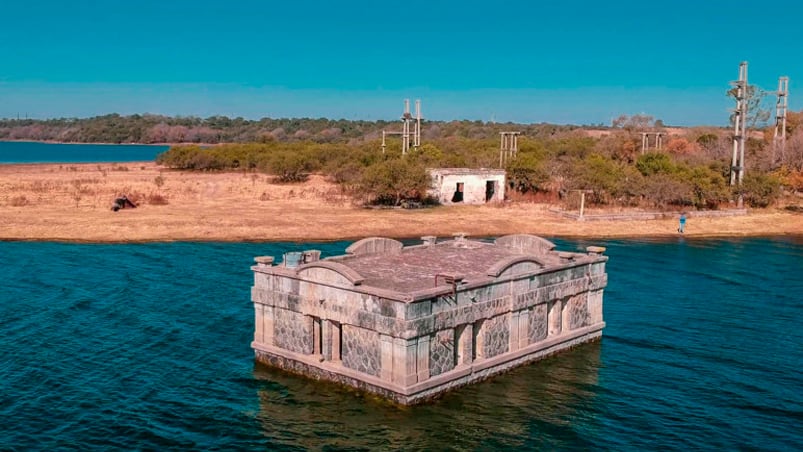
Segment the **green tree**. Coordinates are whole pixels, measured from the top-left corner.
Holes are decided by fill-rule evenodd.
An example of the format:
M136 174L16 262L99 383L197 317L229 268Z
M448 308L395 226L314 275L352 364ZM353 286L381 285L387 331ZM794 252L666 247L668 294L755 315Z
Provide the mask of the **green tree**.
M741 187L737 187L737 190L741 190L745 203L752 207L768 207L777 199L780 194L780 181L776 178L770 175L753 172L746 174Z
M374 164L365 170L358 185L358 189L369 203L388 204L399 206L405 200L423 200L426 196L426 192L431 183L431 178L423 166L411 159L401 158L394 158Z
M525 193L539 190L539 185L547 181L548 176L542 160L533 153L526 153L520 152L516 158L509 161L506 166L507 179L510 187L521 193Z
M636 162L636 167L643 176L649 176L657 174L671 174L676 171L676 167L669 156L668 154L657 152L649 152L639 156Z
M717 171L711 168L702 166L698 166L686 171L685 178L691 189L691 200L693 205L698 208L707 208L714 209L729 199L730 192L725 178Z
M284 150L271 153L266 162L268 172L276 176L279 182L300 182L306 180L310 172L316 168L316 164L309 154L305 152L295 152L291 150Z
M586 158L575 162L571 169L569 188L574 189L591 190L590 202L598 204L604 203L606 199L605 194L609 195L616 191L623 174L621 165L614 161L598 154L592 154Z

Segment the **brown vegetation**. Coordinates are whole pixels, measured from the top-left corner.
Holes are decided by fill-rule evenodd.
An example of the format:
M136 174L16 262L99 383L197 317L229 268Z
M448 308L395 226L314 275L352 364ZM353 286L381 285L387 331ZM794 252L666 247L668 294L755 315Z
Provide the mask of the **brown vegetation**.
M319 240L350 239L368 236L415 237L431 234L450 237L453 232L464 231L476 237L512 233L532 233L546 236L617 237L661 236L675 234L676 220L578 222L549 213L548 205L517 201L499 205L446 207L410 210L392 209L366 209L357 206L334 184L317 175L311 176L305 183L277 184L268 176L247 172L197 172L169 171L152 163L131 163L120 165L100 164L40 165L0 165L0 240L49 240L109 242L128 241L215 240L228 241ZM690 218L686 233L693 236L803 234L803 217L789 210L770 208L751 211L750 215L724 218ZM138 205L137 209L110 210L112 202L121 194L125 194Z

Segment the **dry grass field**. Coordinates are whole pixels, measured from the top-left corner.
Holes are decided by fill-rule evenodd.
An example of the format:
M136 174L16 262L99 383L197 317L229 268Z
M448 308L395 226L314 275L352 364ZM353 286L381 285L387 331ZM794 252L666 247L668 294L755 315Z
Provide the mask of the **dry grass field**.
M547 236L598 238L611 237L658 237L676 234L677 220L607 221L580 222L555 216L543 204L511 203L500 205L444 207L416 210L358 208L334 185L317 176L302 184L287 185L273 184L267 176L247 173L196 173L169 171L150 162L116 164L42 164L0 165L0 239L106 242L151 241L305 241L361 238L366 236L417 237L424 235L450 236L457 231L474 236L529 233ZM689 218L687 236L723 236L803 234L803 215L769 209L744 216L717 218ZM113 212L110 205L121 193L138 203L138 208Z

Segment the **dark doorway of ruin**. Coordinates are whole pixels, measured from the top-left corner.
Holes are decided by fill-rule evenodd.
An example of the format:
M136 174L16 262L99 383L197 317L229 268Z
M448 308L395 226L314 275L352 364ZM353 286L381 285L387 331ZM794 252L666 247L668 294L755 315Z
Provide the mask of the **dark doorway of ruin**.
M451 202L455 203L459 202L463 202L464 198L464 183L460 182L459 181L456 185L456 189L452 198Z
M490 181L486 181L486 187L485 202L488 202L492 200L494 196L496 190L496 186L497 182L496 181L488 180Z

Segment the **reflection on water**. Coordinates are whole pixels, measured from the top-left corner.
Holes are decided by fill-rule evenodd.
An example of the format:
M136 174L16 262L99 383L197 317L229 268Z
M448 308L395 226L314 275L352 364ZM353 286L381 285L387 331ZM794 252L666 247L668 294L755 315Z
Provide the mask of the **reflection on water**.
M254 378L260 382L257 391L260 409L257 418L264 434L271 443L317 449L324 447L368 449L384 448L443 449L446 444L457 449L472 449L478 447L545 447L578 445L578 438L574 431L578 412L592 412L597 393L601 343L596 342L583 345L554 357L525 366L483 382L449 392L436 402L412 407L397 406L368 394L358 393L347 387L293 375L256 363L254 370Z

